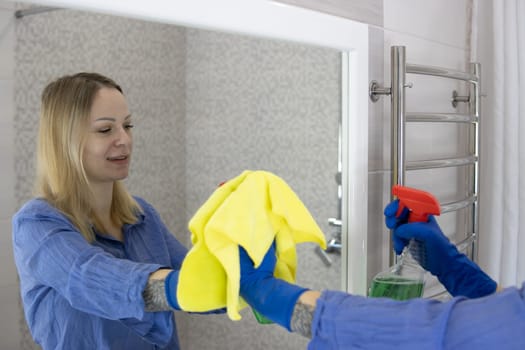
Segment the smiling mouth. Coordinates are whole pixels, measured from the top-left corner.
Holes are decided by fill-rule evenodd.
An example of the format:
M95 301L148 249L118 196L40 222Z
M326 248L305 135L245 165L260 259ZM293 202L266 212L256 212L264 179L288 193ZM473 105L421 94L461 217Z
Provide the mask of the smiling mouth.
M112 157L108 157L107 159L112 161L117 160L115 161L124 160L128 159L128 155L121 155L123 156Z

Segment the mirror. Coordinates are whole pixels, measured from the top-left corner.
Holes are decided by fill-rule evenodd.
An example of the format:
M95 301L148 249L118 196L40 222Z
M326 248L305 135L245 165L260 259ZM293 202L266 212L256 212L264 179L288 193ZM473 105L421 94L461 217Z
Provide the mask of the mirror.
M89 8L87 2L62 2L64 6L97 11L86 12L73 9L50 11L20 18L16 28L17 44L15 61L16 97L15 135L16 151L16 200L19 205L30 196L35 129L38 112L40 92L49 80L61 75L82 70L98 71L113 78L123 86L136 125L133 162L128 185L132 192L147 199L157 208L170 229L183 242L190 245L186 223L221 181L231 178L245 169L262 169L271 171L283 178L303 201L330 240L337 230L328 225L328 218L338 217L338 196L341 200L343 252L341 256L332 255L334 263L328 268L307 244L299 246L298 282L312 288L344 289L364 294L366 273L363 269L363 254L366 250L366 237L367 115L366 36L362 27L353 22L298 9L257 2L249 9L241 2L235 2L245 15L233 19L213 2L208 3L209 12L218 14L191 19L192 4L170 13L160 2L152 1L143 13L129 4L127 9ZM224 334L249 334L250 342L273 343L272 348L306 348L304 339L292 336L284 340L275 327L253 329L253 317L245 311L242 324L232 323L226 318L177 315L182 348L210 348L210 340L225 339ZM241 335L225 340L224 348L242 348L246 341ZM295 29L279 19L286 15L297 19ZM342 191L339 195L335 176L341 170ZM261 25L265 18L273 18L275 23ZM339 133L342 152L338 157ZM171 13L176 13L179 18L166 18ZM132 18L114 17L109 14L125 15ZM312 29L312 20L320 26Z

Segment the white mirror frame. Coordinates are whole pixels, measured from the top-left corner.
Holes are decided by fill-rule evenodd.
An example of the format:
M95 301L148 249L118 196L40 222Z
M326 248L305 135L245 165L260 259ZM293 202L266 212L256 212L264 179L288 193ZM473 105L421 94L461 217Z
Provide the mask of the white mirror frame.
M268 0L89 0L70 0L56 1L36 0L30 1L20 0L27 3L89 11L210 30L214 30L289 41L336 49L342 51L342 174L342 201L342 244L348 249L343 249L342 260L342 289L351 293L365 295L367 283L368 143L368 26L362 23Z

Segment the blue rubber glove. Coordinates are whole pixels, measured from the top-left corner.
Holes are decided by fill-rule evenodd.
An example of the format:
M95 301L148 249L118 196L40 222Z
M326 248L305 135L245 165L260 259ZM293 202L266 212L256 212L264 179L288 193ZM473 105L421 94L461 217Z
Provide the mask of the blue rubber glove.
M408 219L409 211L407 207L405 207L399 216L396 216L399 204L399 200L394 200L389 204L385 207L384 211L385 219L385 224L389 229L394 230L401 225L407 223ZM400 255L404 248L407 244L408 246L409 240L405 239L394 234L392 237L394 249L397 255Z
M179 270L173 270L166 276L165 281L165 290L167 301L170 306L171 307L176 310L181 310L181 309L177 301L177 288L178 284Z
M278 324L291 331L290 323L292 314L296 303L300 295L307 290L307 289L273 277L276 261L275 248L273 243L258 268L255 268L252 261L246 251L241 247L239 247L241 275L240 280L240 294L247 303L258 312L270 320Z
M166 277L164 283L165 289L166 299L170 307L176 310L183 310L178 303L177 298L178 279L180 270L172 270ZM215 309L203 312L195 312L201 314L221 314L226 313L226 308L221 308L219 309Z
M399 255L411 239L415 240L414 247L417 251L412 254L422 267L437 277L451 295L456 296L463 296L474 298L485 296L494 293L498 285L463 253L459 252L456 247L443 233L433 216L429 216L428 222L407 223L408 211L401 214L399 218L395 218L399 201L395 200L388 205L384 210L386 226L393 230L393 240L395 252Z

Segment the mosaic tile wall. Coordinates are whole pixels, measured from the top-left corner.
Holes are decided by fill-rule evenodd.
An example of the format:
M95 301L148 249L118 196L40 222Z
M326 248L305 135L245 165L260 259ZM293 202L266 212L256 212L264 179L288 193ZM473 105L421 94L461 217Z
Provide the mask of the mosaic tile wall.
M183 215L176 213L185 213L184 148L184 88L185 34L182 28L94 14L89 14L67 10L61 10L25 17L17 21L16 29L15 108L15 142L16 198L18 205L31 197L40 93L46 84L59 76L80 71L96 71L111 77L121 84L127 97L134 120L134 150L131 173L128 184L133 194L142 196L155 205L168 225L178 238L186 242L188 238ZM33 342L25 329L22 349L30 349ZM21 314L21 327L25 328L25 323Z
M16 200L19 205L31 197L35 143L40 92L47 82L61 75L78 71L97 71L114 78L123 86L134 117L134 157L128 185L133 193L144 197L157 208L170 229L184 244L190 244L186 223L221 181L235 176L245 169L262 169L272 171L289 183L310 210L329 239L332 233L326 223L327 218L337 216L336 187L338 118L340 113L340 58L337 52L294 44L198 30L67 10L61 10L20 19L16 24L15 117ZM242 322L232 322L225 316L177 315L180 337L184 349L297 349L306 347L306 341L275 326L258 326L246 308ZM312 245L299 246L298 282L310 287L338 289L340 285L340 262L336 256L332 267L326 267L315 253ZM24 334L21 349L34 349L21 312L20 324Z
M337 189L334 175L337 170L338 123L340 112L340 55L334 51L287 43L193 30L187 31L187 49L186 130L187 134L186 193L188 211L193 213L220 181L232 177L247 169L264 169L279 175L294 189L330 239L332 233L326 224L327 218L337 216ZM208 317L190 316L190 329L200 329L200 332L188 332L190 349L211 348L210 339L227 339L223 349L306 349L306 341L299 336L286 334L275 326L258 327L248 309L241 324L230 322L221 317ZM333 267L327 268L314 253L314 247L307 244L299 247L298 282L313 288L340 288L340 261L335 257ZM230 334L229 338L222 338L220 334Z

